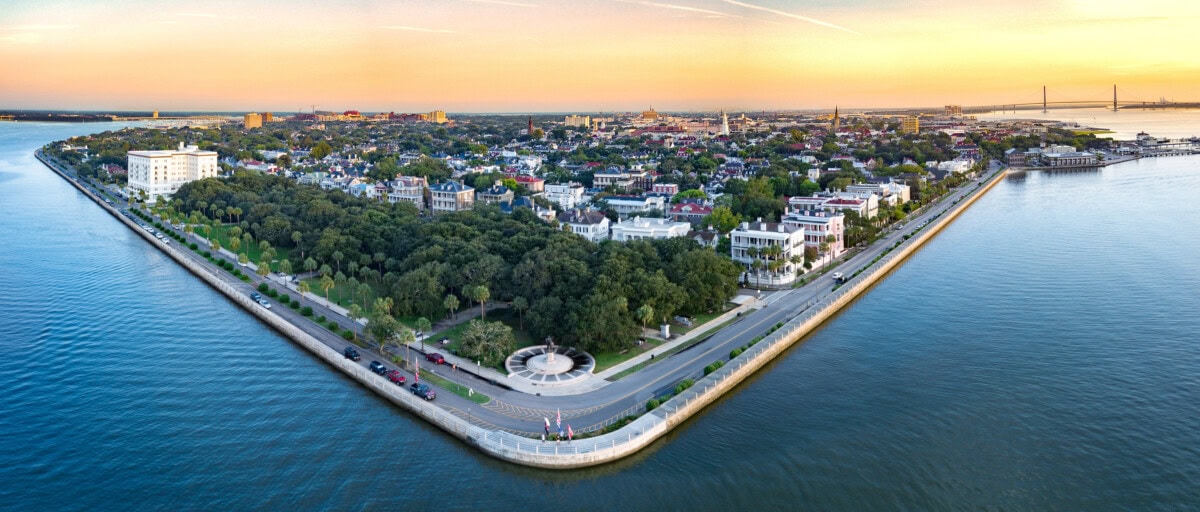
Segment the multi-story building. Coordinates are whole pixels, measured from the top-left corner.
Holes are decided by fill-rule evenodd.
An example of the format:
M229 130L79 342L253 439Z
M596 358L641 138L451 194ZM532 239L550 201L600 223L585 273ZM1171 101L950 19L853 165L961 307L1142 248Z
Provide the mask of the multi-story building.
M686 222L694 225L699 224L709 215L712 213L712 207L706 205L688 202L684 202L673 205L668 212L668 216L672 219L679 222Z
M920 129L919 124L919 118L915 116L906 116L901 121L901 133L908 134L919 134Z
M674 183L654 183L650 192L665 194L673 196L679 193L679 185Z
M818 257L812 264L819 266L823 265L842 255L845 251L845 217L841 213L811 210L801 210L791 212L783 217L782 222L787 225L804 229L804 244L818 250ZM824 253L820 251L822 244L827 244Z
M646 171L642 170L623 170L615 168L611 168L602 171L598 171L593 174L593 185L597 188L603 188L611 186L617 190L627 192L633 189L650 190L654 184L655 177Z
M514 178L519 185L523 186L532 194L536 194L544 192L545 180L533 176L523 175L519 175Z
M686 236L691 229L691 224L684 222L674 222L666 219L656 218L646 218L636 217L621 221L611 227L611 238L616 241L649 240Z
M431 198L431 210L436 213L441 212L450 212L468 210L473 207L475 199L474 189L459 182L451 180L446 182L429 186Z
M854 211L864 218L870 219L878 216L878 197L872 193L868 196L864 198L850 197L836 197L826 202L824 208L830 211Z
M263 116L257 113L252 112L244 115L244 128L247 129L257 128L261 128L263 123Z
M427 121L431 122L441 124L448 122L445 112L441 110L436 110L429 112Z
M262 119L263 123L270 123L274 122L273 116L273 112L267 112L262 114Z
M561 184L549 184L545 185L545 195L546 199L553 203L558 204L563 210L569 210L581 205L585 191L584 187L580 183L570 182Z
M898 183L888 182L889 183L857 184L847 186L846 191L860 197L869 193L873 193L881 197L880 202L892 205L903 204L909 202L910 198L910 186ZM793 206L799 206L794 203Z
M396 180L392 182L391 190L387 195L387 199L390 203L407 202L412 204L416 207L418 211L424 211L425 207L425 189L428 187L426 178L417 176L399 176Z
M1069 152L1042 153L1042 159L1044 164L1051 167L1065 167L1094 166L1098 164L1098 158L1096 154L1088 152L1080 152L1073 151Z
M661 196L632 197L626 196L609 196L604 199L605 204L619 215L620 218L624 218L631 214L639 212L663 211L666 203L665 199Z
M128 181L127 190L132 195L136 195L141 190L147 194L148 202L155 202L159 196L167 198L177 191L183 184L200 179L215 177L218 171L218 153L211 151L200 151L197 146L185 146L181 142L177 150L149 151L128 151L127 156Z
M565 125L571 127L578 127L589 128L591 125L591 120L590 116L572 115L566 115L564 122Z
M579 235L593 242L599 242L609 239L610 221L602 212L589 209L584 210L572 209L558 214L557 219L560 224L565 230Z
M476 201L486 204L501 204L499 203L509 204L512 202L514 195L513 191L504 186L501 181L497 180L492 187L476 191Z
M746 265L746 270L743 275L743 282L753 286L777 288L790 286L802 272L805 241L805 228L779 223L762 222L761 218L756 222L744 222L731 233L731 259Z

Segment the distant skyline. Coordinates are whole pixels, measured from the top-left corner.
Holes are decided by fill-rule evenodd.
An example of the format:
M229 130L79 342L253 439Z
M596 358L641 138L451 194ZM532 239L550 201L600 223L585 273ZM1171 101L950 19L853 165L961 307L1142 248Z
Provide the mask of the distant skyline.
M1114 83L1125 100L1200 100L1200 61L1193 54L1200 3L1175 0L1016 0L1012 2L974 2L855 0L408 0L212 2L152 1L8 0L0 20L0 109L275 111L320 110L492 112L686 110L757 110L994 104L1041 101L1041 86L1049 87L1051 101L1109 99Z

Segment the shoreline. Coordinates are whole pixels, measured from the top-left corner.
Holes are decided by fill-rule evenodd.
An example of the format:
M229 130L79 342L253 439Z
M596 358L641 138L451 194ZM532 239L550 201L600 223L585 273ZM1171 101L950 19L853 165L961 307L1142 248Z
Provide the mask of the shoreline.
M615 431L593 437L562 443L540 441L498 430L487 430L437 406L419 399L384 379L345 359L340 353L285 319L252 303L247 294L239 292L215 273L179 251L187 251L159 241L77 181L46 160L38 149L34 154L38 160L185 268L238 305L326 362L375 392L492 457L522 465L544 468L579 468L609 463L636 453L689 419L820 326L895 268L1002 180L1008 171L1002 168L966 192L922 228L874 263L863 269L860 275L804 312L792 317L776 330L716 371L695 381L694 385Z

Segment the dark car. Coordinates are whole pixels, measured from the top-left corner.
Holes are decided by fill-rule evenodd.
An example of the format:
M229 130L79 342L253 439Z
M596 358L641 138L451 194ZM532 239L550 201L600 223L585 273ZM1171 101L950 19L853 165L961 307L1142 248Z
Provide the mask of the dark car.
M406 383L406 377L396 370L392 370L385 373L388 380L398 385L402 385Z
M445 358L441 354L437 353L430 353L425 356L427 360L436 364L445 364Z
M355 348L351 347L346 347L343 353L344 357L351 360L356 361L360 361L361 357L359 353Z
M409 388L412 393L426 400L433 400L436 396L435 392L428 386L424 384L414 383Z
M382 363L378 361L371 361L369 365L369 369L373 372L380 375L385 375L387 371L386 367Z
M257 292L253 292L249 295L254 301L258 301L263 297Z

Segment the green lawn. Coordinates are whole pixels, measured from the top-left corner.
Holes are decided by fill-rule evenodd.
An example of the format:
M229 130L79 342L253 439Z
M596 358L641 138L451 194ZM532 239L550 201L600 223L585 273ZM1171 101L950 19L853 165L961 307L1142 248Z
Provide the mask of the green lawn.
M482 393L476 392L472 394L468 392L468 387L458 383L472 377L464 374L455 376L455 382L426 370L421 375L421 379L433 385L460 396L478 404L483 404L489 402L490 398ZM449 375L454 372L445 367L439 367L438 371L441 371Z
M656 338L647 338L645 343L640 346L633 347L623 352L605 352L592 354L596 361L594 372L600 372L605 370L655 348L664 343L663 340Z
M375 283L367 282L372 291L365 296L365 303L363 300L363 296L351 291L348 284L336 285L329 290L329 300L333 303L347 308L352 304L357 302L367 312L378 295ZM311 293L324 298L324 292L320 287L320 277L316 276L303 280L309 284ZM401 322L411 327L412 323L408 318L400 318ZM293 268L296 264L293 261Z
M212 230L212 238L217 239L220 243L222 248L230 250L236 254L247 253L250 262L257 264L261 258L261 250L256 240L250 247L240 246L235 252L230 244L229 230L236 225L230 224L224 224L217 227ZM277 272L278 268L277 262L289 258L291 249L284 247L275 247L276 253L276 257L272 264L272 270ZM203 237L207 232L203 226L197 226L194 231L199 235ZM302 262L292 261L293 272L299 271Z
M462 335L470 321L464 322L447 329L434 333L425 340L427 347L434 347L438 350L455 354L461 346ZM499 321L513 328L514 341L517 348L521 348L541 343L539 339L535 341L528 331L520 329L519 318L508 309L495 310L486 321ZM446 346L438 345L438 341L446 337L451 341ZM502 362L494 368L503 373L507 372Z
M663 353L657 360L662 360L702 341L709 336L735 322L739 319L735 317L719 325L710 328L692 340L688 343L677 346ZM656 361L654 360L648 360L635 365L612 376L608 380L615 381L637 372Z
M699 314L694 317L691 328L679 324L672 320L671 323L673 333L685 334L703 326L717 317L738 306L731 302L726 302L721 310L713 312Z

